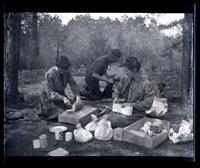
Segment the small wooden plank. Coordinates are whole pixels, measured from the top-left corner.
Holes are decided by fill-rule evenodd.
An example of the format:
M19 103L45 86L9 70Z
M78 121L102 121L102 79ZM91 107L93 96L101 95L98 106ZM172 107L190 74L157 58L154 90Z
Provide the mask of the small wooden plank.
M67 151L62 148L58 148L48 153L48 156L68 156L69 155L69 151Z
M58 120L59 122L71 124L76 125L79 123L84 124L86 124L91 121L91 114L93 114L97 113L98 109L96 107L92 107L90 106L84 105L82 109L79 110L74 112L70 112L66 111L58 115Z

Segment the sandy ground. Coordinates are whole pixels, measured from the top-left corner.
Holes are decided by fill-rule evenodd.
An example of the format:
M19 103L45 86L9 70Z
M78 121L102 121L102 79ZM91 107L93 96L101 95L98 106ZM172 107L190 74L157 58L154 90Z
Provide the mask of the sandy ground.
M79 143L74 140L70 142L60 141L56 141L53 133L49 132L49 127L57 125L64 125L68 127L68 131L73 131L75 128L75 126L67 124L62 124L55 121L46 121L39 118L32 119L32 117L29 119L22 119L14 121L8 121L5 127L6 136L5 151L5 156L47 156L47 153L59 147L61 147L69 151L71 156L171 156L186 157L193 158L193 142L182 143L178 144L174 144L169 140L167 140L155 148L154 149L150 149L138 146L125 142L117 141L112 139L112 140L105 142L94 139L90 142L83 144ZM170 107L168 116L161 118L171 122L173 128L180 124L181 119L185 119L185 115L181 114L180 108L175 105ZM37 139L41 134L46 134L48 141L48 147L44 149L33 149L32 144L33 139ZM173 112L176 108L176 114ZM173 109L173 111L170 110Z
M27 74L23 74L24 76L20 75L23 80L20 80L20 91L25 93L26 106L16 109L24 113L24 118L16 120L9 120L5 121L4 127L5 135L5 151L4 149L5 156L47 156L47 153L59 147L61 147L69 151L71 156L170 156L187 157L191 158L194 157L193 153L194 149L193 145L194 145L193 141L185 143L174 144L169 140L167 140L155 148L154 149L150 149L134 145L129 143L112 140L105 142L94 139L90 142L83 144L76 142L73 139L71 142L59 141L54 140L54 134L49 132L49 127L56 125L64 125L68 127L68 131L73 131L75 128L75 126L67 124L62 124L55 121L49 121L43 120L32 113L33 108L37 103L38 96L42 89L42 85L44 85L44 79L42 75L36 80L34 77L38 75L37 72L32 74L32 78L25 77L25 75L29 75L27 71ZM170 121L173 128L177 127L180 123L182 119L186 119L188 112L183 112L177 102L170 102L168 115L167 115L161 119ZM46 134L48 141L48 147L44 149L33 149L32 144L33 139L37 139L41 134ZM101 105L110 105L111 102L94 102L89 104L96 106ZM82 78L75 77L79 85L83 85ZM171 88L171 93L176 91Z

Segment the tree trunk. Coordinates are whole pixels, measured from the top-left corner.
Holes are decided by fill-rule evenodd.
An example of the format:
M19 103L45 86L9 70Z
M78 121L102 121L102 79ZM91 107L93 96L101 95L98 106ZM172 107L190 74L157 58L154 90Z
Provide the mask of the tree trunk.
M60 54L61 40L61 32L58 32L58 36L57 45L57 54L56 58L57 60L60 55Z
M4 52L3 50L4 57L4 61L6 59L6 55L7 41L7 23L8 17L8 13L4 13ZM5 65L4 67L4 72L5 70Z
M21 21L21 17L19 13L9 13L8 16L8 20L6 21L7 25L7 40L5 60L5 97L6 105L16 103L17 100L19 100L18 87L18 67L19 63L20 47L20 37Z
M39 43L38 28L38 18L37 13L33 13L32 22L32 32L33 48L33 68L37 68L35 69L39 68Z
M185 109L190 109L193 102L192 101L192 93L193 75L193 67L192 63L193 57L193 46L192 48L193 42L193 29L192 24L193 18L192 14L186 13L185 15L183 27L183 49L182 68L182 89L181 87L182 93L182 108Z

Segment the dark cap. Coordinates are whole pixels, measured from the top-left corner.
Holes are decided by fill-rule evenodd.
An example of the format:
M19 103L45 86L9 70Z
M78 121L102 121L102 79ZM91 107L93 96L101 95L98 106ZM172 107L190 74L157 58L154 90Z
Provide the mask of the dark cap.
M67 56L63 55L59 57L58 57L56 61L56 66L66 69L68 69L71 64Z
M116 57L120 58L121 57L121 53L119 49L113 49L112 51L111 49L111 54Z
M127 57L124 64L121 66L123 66L129 69L130 70L136 69L138 72L140 69L141 65L137 58L135 57Z

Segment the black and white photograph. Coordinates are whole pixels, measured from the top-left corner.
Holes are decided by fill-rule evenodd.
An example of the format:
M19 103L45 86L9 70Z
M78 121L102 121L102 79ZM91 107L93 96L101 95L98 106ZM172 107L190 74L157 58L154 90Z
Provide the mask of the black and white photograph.
M82 156L122 156L141 157L146 156L169 157L181 157L195 160L195 107L194 91L195 75L195 44L194 40L195 26L195 12L187 13L99 13L91 12L87 13L65 12L60 13L46 12L3 12L4 83L4 157L22 156L59 157Z

